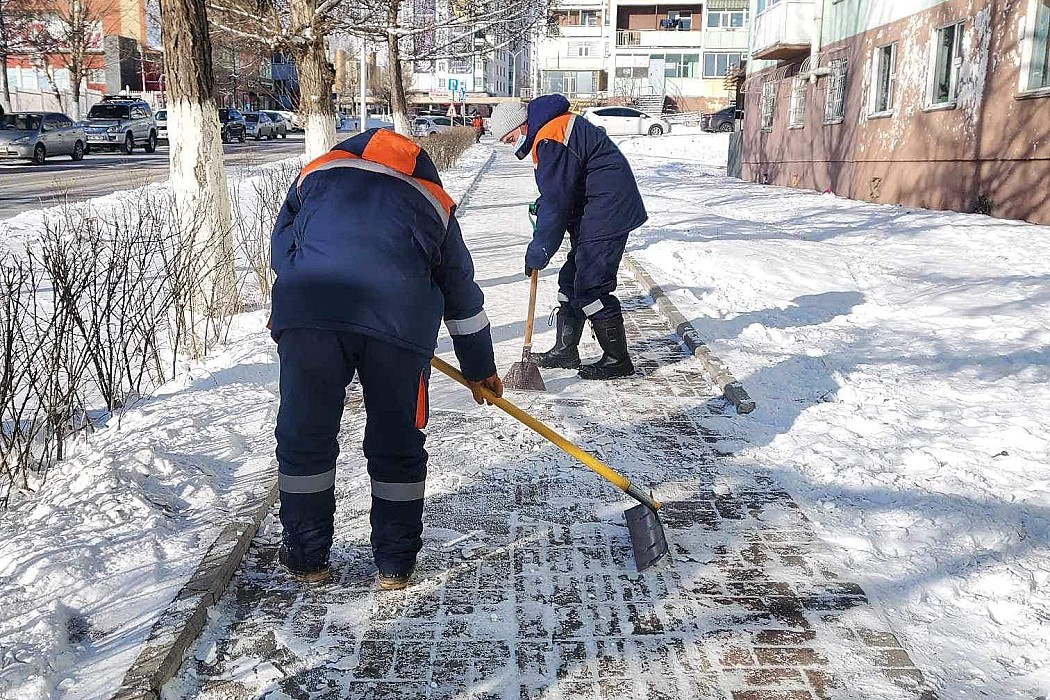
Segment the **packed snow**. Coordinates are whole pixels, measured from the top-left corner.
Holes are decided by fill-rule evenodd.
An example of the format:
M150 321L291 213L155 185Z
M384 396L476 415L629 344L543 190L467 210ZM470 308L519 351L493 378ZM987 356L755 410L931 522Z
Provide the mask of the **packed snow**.
M869 593L943 699L1039 697L1050 689L1050 228L977 216L865 204L819 193L756 185L725 177L727 135L675 134L660 138L619 138L636 171L651 221L632 236L628 251L647 267L759 404L754 414L722 418L723 447L741 464L765 468L799 498L823 539ZM262 328L265 311L239 316L228 344L206 362L185 365L179 378L78 446L77 455L54 468L41 492L0 514L0 696L25 699L102 697L116 688L157 615L195 566L229 511L249 495L271 468L276 369L274 348ZM459 199L490 152L477 146L444 178L451 194ZM43 215L37 211L0 223L5 236L28 241Z
M756 400L758 411L726 421L722 429L733 436L738 461L764 466L801 499L823 536L885 612L943 698L1034 698L1050 691L1050 228L980 216L866 204L826 194L757 185L725 177L726 134L626 141L651 217L628 245Z

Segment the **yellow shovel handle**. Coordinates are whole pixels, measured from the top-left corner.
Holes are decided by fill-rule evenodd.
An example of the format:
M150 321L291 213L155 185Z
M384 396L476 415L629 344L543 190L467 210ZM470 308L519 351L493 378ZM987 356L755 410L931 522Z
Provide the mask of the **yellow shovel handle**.
M629 479L580 448L558 433L511 402L503 398L498 398L486 389L482 388L481 393L485 399L513 417L616 486L640 502L654 510L660 508L660 503L651 498L631 483ZM432 366L464 386L470 388L467 381L459 371L438 357L434 357L431 362Z

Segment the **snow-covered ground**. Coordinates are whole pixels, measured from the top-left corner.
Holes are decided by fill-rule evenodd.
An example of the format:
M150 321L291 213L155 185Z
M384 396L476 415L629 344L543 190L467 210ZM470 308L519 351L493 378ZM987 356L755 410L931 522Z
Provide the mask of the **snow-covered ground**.
M259 499L267 477L272 479L273 429L277 405L277 361L275 347L264 330L266 311L238 315L226 345L205 362L183 364L175 380L74 447L75 456L53 467L38 494L20 496L10 509L0 514L0 699L108 698L117 688L158 617L198 565L207 548L240 505ZM47 210L26 213L0 223L0 235L16 249L38 238ZM445 177L450 195L461 197L491 152L474 146ZM265 177L279 163L232 175L248 211L255 193L250 178ZM140 193L127 191L72 206L87 212L123 207Z
M887 614L943 698L1034 698L1050 691L1050 228L980 216L872 205L807 191L766 187L725 178L726 134L624 140L651 213L649 223L632 237L629 249L669 291L673 299L758 402L756 413L726 421L722 429L741 438L736 459L765 467L801 498L820 531Z
M724 178L726 134L620 139L636 171L652 218L631 240L630 253L646 265L759 403L751 415L726 417L719 428L738 462L767 469L798 496L822 536L884 611L942 699L1033 698L1050 692L1050 228L983 217L870 205L810 192L766 187ZM77 456L54 468L41 492L0 517L0 698L100 697L115 688L163 605L197 564L228 512L250 494L270 468L276 374L273 348L261 328L265 311L239 317L226 347L207 362L185 367L179 379L80 446ZM460 197L489 152L477 147L444 179L453 197ZM4 221L4 233L29 237L41 214Z

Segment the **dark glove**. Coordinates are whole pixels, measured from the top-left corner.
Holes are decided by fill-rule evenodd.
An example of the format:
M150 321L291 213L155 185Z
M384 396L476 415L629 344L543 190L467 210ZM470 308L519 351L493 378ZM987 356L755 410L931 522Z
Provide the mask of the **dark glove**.
M539 199L529 204L529 214L534 217L538 215L538 211Z
M534 269L529 267L527 264L524 269L525 271L525 277L527 280L530 279L534 271Z

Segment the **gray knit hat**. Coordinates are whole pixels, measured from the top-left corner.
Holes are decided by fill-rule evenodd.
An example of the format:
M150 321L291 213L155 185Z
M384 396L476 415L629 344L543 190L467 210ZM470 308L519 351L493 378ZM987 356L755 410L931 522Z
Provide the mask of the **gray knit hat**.
M527 108L525 104L518 102L502 102L495 107L489 120L489 132L499 140L525 123L527 119Z

